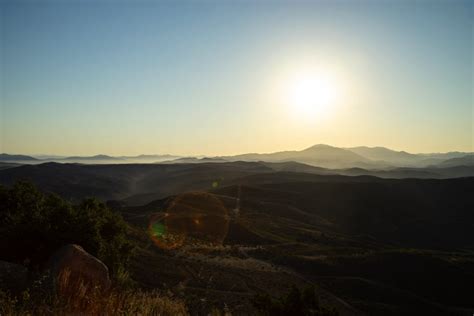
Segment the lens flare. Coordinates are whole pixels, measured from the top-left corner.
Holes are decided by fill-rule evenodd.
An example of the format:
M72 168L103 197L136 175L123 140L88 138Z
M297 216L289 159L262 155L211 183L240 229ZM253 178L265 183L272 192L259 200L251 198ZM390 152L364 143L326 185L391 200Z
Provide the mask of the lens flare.
M170 218L169 214L161 215L163 214L157 214L152 217L149 224L148 228L148 232L150 237L155 244L159 247L163 249L173 249L181 246L186 238L185 230L178 226L172 225L168 225L167 218Z
M164 213L155 214L150 220L148 227L148 232L150 237L154 244L163 249L175 249L187 245L195 244L222 245L227 235L229 223L229 218L227 210L223 203L218 198L211 194L204 192L192 192L177 196L169 205Z
M219 178L221 179L217 179L213 181L211 185L213 189L218 188L223 180L223 178Z

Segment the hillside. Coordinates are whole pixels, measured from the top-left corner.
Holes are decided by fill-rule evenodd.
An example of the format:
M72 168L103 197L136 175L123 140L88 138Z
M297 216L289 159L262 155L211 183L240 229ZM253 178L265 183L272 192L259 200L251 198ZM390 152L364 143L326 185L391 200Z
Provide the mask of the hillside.
M148 266L139 261L135 272L139 281L152 287L163 278L177 287L183 276L187 281L184 292L199 294L198 288L207 288L206 293L212 293L212 301L226 301L232 309L248 299L248 293L280 291L281 282L291 284L299 279L317 284L320 293L343 314L352 315L365 313L378 315L397 314L423 314L427 311L435 315L457 313L468 315L474 308L467 286L473 281L474 215L470 210L474 208L474 203L470 195L474 188L474 178L442 180L385 180L369 177L326 176L297 173L278 172L249 175L238 180L238 184L216 188L210 191L225 204L230 221L224 246L211 249L191 243L179 249L146 253L147 263L151 261L158 271L164 267L160 262L168 262L171 255L173 268L151 278ZM127 220L135 225L146 227L154 214L166 213L173 217L171 204L179 195L137 207L119 207ZM188 216L195 219L207 212L204 206ZM208 234L215 234L210 225Z
M185 163L163 164L72 164L48 163L16 166L11 164L0 170L0 184L10 185L19 180L28 179L39 186L43 190L55 192L69 199L79 200L85 197L95 196L103 200L120 200L132 205L140 205L184 191L195 190L204 190L238 183L239 179L249 175L256 175L264 173L287 172L294 174L301 173L308 177L314 178L318 175L336 175L347 176L348 181L357 181L352 177L363 175L394 179L401 178L445 178L474 176L474 167L426 168L398 168L387 170L349 169L328 169L292 162L275 163L253 162L221 162L217 163Z
M25 179L30 180L44 190L54 192L72 200L79 200L85 197L95 196L103 200L122 199L132 204L142 204L160 198L188 190L196 190L209 189L216 183L225 183L242 176L250 174L273 171L271 169L258 163L244 162L235 162L237 163L199 164L118 164L111 165L101 164L94 165L49 163L35 165L28 165L0 170L0 184L10 185L19 180Z
M303 287L314 284L322 302L337 309L340 315L357 315L418 314L443 315L451 313L471 315L474 308L468 287L474 280L474 212L474 202L470 193L474 191L474 178L441 179L385 179L372 176L344 176L330 170L297 163L225 162L227 163L91 165L52 163L14 167L0 171L0 182L9 185L20 179L29 179L45 190L57 193L78 202L84 197L95 196L108 201L107 205L122 216L131 226L130 231L138 247L130 268L130 276L141 288L150 290L158 288L175 296L200 313L208 314L214 305L223 311L226 307L235 314L255 314L252 298L257 294L265 293L278 297L286 294L291 286Z

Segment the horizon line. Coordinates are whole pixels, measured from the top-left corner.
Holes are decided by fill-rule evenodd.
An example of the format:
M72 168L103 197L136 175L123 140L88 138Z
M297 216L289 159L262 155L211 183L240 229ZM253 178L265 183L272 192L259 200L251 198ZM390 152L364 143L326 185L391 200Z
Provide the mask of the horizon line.
M128 154L109 154L102 152L90 154L53 154L55 153L48 154L42 153L38 154L24 153L14 153L2 152L0 154L15 155L22 155L35 157L46 156L55 156L59 158L82 157L107 156L115 158L126 157L153 156L176 156L181 158L186 157L195 157L193 158L202 157L210 158L223 157L236 156L250 154L269 154L281 152L302 151L317 146L326 146L339 149L344 149L349 150L354 148L365 147L370 149L381 148L397 152L402 152L415 155L434 154L461 153L474 153L473 147L470 151L458 150L439 151L421 152L412 152L404 150L400 150L388 147L377 145L378 146L357 145L359 146L341 147L322 143L318 143L313 145L307 146L301 149L292 149L261 152L250 151L233 154L187 154L165 153L150 153Z

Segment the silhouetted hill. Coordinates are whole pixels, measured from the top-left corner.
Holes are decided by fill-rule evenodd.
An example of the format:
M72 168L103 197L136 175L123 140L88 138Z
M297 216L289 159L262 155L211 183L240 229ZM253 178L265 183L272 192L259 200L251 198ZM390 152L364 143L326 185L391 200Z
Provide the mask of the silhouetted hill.
M287 209L292 215L291 207L295 207L307 215L316 215L319 219L324 218L324 223L332 223L328 226L335 232L357 235L369 235L388 243L432 248L445 246L474 247L474 231L470 232L474 216L470 209L474 207L474 200L469 196L474 188L474 178L466 178L442 180L430 179L383 179L365 176L355 177L312 175L281 172L283 173L268 173L248 176L238 180L242 186L242 205L246 205L245 198L260 203L272 200L272 205L267 211L276 212L276 203ZM449 230L449 234L438 234L441 226ZM303 217L308 224L307 218Z
M120 161L124 161L122 160L124 159L105 155L96 155L94 156L73 156L60 159L57 159L57 161L78 162L98 162L105 161L109 162Z
M27 161L36 161L39 160L35 158L30 156L22 155L12 155L4 153L0 154L0 161L7 162Z
M302 173L325 174L339 174L335 170L318 167L305 164L292 161L286 162L279 162L269 163L262 161L259 163L261 163L275 171L280 171L295 172Z
M395 166L406 165L414 165L423 159L415 154L411 154L404 151L396 151L383 147L373 147L359 146L361 147L346 148L349 150L359 155L372 160L377 161L385 162Z
M179 158L179 156L166 154L162 154L164 155L147 155L129 156L125 156L117 157L122 159L128 163L154 163L161 162L169 160L171 160Z
M201 163L235 161L264 162L280 163L285 162L296 162L322 168L343 169L360 168L374 170L400 168L422 168L435 166L449 159L472 155L472 153L455 152L423 154L414 154L401 151L396 151L382 147L367 147L363 146L350 148L341 148L320 144L298 151L285 151L270 153L249 153L232 156L210 157L182 157L168 154L160 155L121 156L117 157L104 155L63 157L46 155L41 155L36 158L27 156L2 154L0 161L16 162L33 164L37 163L50 162L94 164L119 164L142 163ZM460 160L454 160L440 167L449 167L466 165L466 161Z
M176 159L163 161L158 163L166 164L181 163L214 163L229 162L229 161L222 158L215 158L205 157L201 158L191 157L181 157L183 158L178 158Z
M467 155L460 157L448 159L435 166L439 167L442 167L447 168L445 167L462 166L474 166L474 154L469 154L471 155Z
M370 170L359 168L342 169L333 171L338 174L354 176L363 175L369 175L384 178L411 178L434 179L439 179L463 177L470 177L474 176L474 166L455 166L451 167L439 168L434 167L418 168L395 168L384 170Z
M331 168L340 168L356 166L365 166L370 165L370 160L348 150L327 145L316 145L300 151L287 151L264 154L247 154L222 157L223 158L230 161L254 161L277 162L282 162L293 161L320 167Z
M407 168L372 169L357 168L337 169L329 169L317 167L295 162L273 163L260 162L276 171L298 172L325 175L338 175L357 176L366 175L384 178L391 178L395 179L406 178L442 179L448 178L467 177L474 176L474 166L458 166L448 167Z
M0 170L5 169L16 167L20 166L22 164L17 163L1 162L0 163Z
M430 159L445 160L449 159L462 157L473 153L471 152L464 152L452 151L454 152L438 153L428 153L416 154L425 158Z
M141 204L186 190L205 190L215 186L229 185L245 176L285 171L289 174L281 181L286 181L292 177L307 177L314 180L319 175L332 175L357 176L366 175L387 178L443 178L458 177L474 175L474 167L431 168L427 169L403 169L383 170L345 169L334 170L321 168L293 162L276 163L252 162L231 162L203 163L159 164L72 164L46 163L34 165L26 165L0 170L0 183L10 184L22 179L30 179L42 189L58 193L68 198L77 199L92 196L96 196L105 200L123 200L133 205ZM343 177L350 181L358 181L356 177Z
M210 188L214 185L227 182L231 180L245 175L263 172L272 172L271 169L261 164L248 162L234 162L236 163L166 164L116 164L112 165L102 164L93 165L79 164L46 163L37 165L26 165L15 168L0 170L0 183L9 185L21 179L26 179L30 180L44 190L55 192L65 197L77 200L84 197L95 196L103 200L118 199L126 199L128 203L140 204L180 192L188 190L200 190Z
M19 155L0 154L0 161L17 162L21 162L33 164L48 162L71 163L96 164L137 163L153 163L179 158L179 156L171 155L149 155L127 156L123 156L117 157L105 155L85 156L67 156L69 157L50 155L39 155L35 157Z

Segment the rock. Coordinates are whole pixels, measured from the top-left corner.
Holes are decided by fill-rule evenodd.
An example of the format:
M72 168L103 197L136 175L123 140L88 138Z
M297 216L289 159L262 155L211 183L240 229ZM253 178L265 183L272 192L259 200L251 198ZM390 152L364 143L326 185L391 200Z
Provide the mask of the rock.
M14 292L23 290L27 287L28 277L28 269L21 265L0 260L0 288L12 291Z
M50 262L50 271L54 284L56 290L59 295L74 295L80 288L88 290L95 289L102 291L106 290L110 287L111 283L107 266L101 261L84 250L80 245L70 244L61 248L52 255Z

